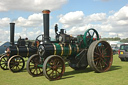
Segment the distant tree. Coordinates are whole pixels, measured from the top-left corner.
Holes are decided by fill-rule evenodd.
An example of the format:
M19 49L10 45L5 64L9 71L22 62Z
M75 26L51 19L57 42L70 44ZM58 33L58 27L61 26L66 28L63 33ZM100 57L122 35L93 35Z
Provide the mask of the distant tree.
M122 39L118 37L114 37L116 38L102 38L102 40L104 40L109 41L107 40L116 41L120 41Z
M120 40L121 42L128 43L128 38Z

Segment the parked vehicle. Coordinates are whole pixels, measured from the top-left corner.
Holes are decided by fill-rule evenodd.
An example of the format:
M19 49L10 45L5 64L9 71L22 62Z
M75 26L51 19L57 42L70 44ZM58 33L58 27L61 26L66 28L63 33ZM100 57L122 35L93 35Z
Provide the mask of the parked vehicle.
M118 51L119 57L121 60L122 61L128 61L128 44L122 44L121 46L120 44L120 49Z
M116 47L112 47L113 53L113 55L118 54L119 47L115 46Z

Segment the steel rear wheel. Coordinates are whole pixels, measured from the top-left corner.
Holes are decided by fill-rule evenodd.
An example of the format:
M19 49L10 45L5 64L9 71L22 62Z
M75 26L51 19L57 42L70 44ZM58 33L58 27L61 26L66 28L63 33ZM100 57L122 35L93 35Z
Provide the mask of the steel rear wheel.
M61 78L65 71L65 65L64 61L60 56L56 55L52 55L48 57L47 57L45 61L44 62L43 68L43 72L46 78L50 80L57 80Z
M23 58L19 55L15 55L13 56L9 59L8 64L9 70L13 72L14 73L22 71L25 65L25 62Z
M8 65L7 65L9 58L7 55L2 55L0 58L0 65L1 69L6 70L8 70Z
M42 67L37 66L39 65L43 65L41 64L41 60L38 54L35 54L33 55L29 58L27 62L27 66L26 67L29 74L34 77L43 75L43 71Z
M94 70L96 71L94 72L105 72L109 70L112 64L113 59L113 55L111 47L108 42L104 41L100 41L102 40L98 41L94 41L90 46L88 50L87 57L89 66Z

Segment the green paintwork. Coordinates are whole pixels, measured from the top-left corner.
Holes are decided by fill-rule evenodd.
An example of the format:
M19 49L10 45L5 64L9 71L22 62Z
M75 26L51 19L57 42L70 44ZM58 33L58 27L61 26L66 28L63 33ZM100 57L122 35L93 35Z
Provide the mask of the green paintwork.
M87 39L88 41L87 36L87 32L88 34L90 30L93 30L94 34L95 32L97 37L96 40L99 40L99 35L97 31L95 29L91 28L87 30L84 34L83 39L84 43L84 47L87 47L87 49L94 40L93 39L94 35L91 36L91 38L89 38L90 43L87 43Z
M95 39L98 40L99 40L99 36L98 33L95 29L91 28L92 29L88 29L85 33L84 35L78 35L77 37L77 41L74 43L69 43L71 44L67 43L69 44L63 43L51 43L54 44L54 50L53 51L54 55L65 56L76 56L81 50L89 47L90 45L94 40L94 36L95 35L98 37L96 38ZM87 33L88 35L90 31L93 31L91 36L91 33L88 38ZM77 49L76 43L78 43L78 47ZM90 40L89 41L89 42L86 41ZM70 48L71 45L71 50Z
M72 55L76 55L77 53L77 48L75 44L71 44L72 50L71 56Z
M83 39L84 35L78 35L77 38L77 43L79 43L79 47L80 49L84 49L85 47L83 41Z
M62 45L62 49L59 43L52 43L55 45L56 49L56 55L64 56L75 55L77 54L77 49L76 44L70 44L71 48L71 55L70 53L70 49L69 44L65 45L67 44L60 44ZM63 52L62 50L63 47Z
M61 55L61 47L59 43L54 43L54 44L56 48L56 55Z
M69 47L67 46L63 46L64 50L63 48L63 55L67 56L69 53Z
M38 67L43 67L43 64L39 64Z

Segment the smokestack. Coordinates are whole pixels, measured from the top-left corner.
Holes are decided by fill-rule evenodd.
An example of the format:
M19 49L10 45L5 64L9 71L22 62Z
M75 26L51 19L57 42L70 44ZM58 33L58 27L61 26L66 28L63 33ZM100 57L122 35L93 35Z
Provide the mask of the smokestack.
M10 23L10 44L13 45L14 45L14 35L15 27L15 23Z
M49 16L50 10L44 10L42 11L43 15L43 19L44 31L44 41L42 42L46 43L50 43L50 41L49 37L50 39L49 34Z

